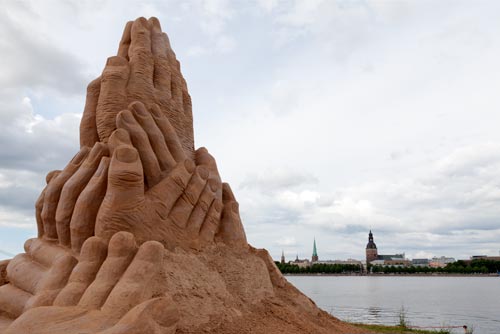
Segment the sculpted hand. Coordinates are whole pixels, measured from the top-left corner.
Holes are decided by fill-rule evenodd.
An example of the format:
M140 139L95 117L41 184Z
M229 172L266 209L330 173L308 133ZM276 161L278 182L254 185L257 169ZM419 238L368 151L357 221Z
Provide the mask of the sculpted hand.
M100 204L104 195L106 184L106 172L109 159L105 158L108 154L107 144L97 142L92 149L84 147L79 152L62 171L55 171L48 174L46 187L42 192L35 206L39 237L58 240L61 245L70 246L70 222L74 220L76 225L84 219L86 224L91 224L95 219ZM92 179L94 175L99 177Z
M111 238L109 246L97 237L90 238L83 245L79 263L73 269L65 286L54 301L52 306L39 307L33 308L24 313L7 328L4 334L19 333L41 333L61 334L70 332L111 334L126 333L146 333L161 334L174 333L178 319L178 313L170 298L164 296L154 297L154 282L162 265L164 247L155 241L145 242L138 250L132 234L121 232Z
M127 23L119 46L118 55L109 58L101 77L93 81L88 87L86 104L80 128L80 140L81 146L93 146L96 141L107 142L111 134L116 128L116 117L119 112L124 109L133 101L142 101L148 109L157 104L164 115L168 117L179 137L181 145L188 157L192 157L194 148L193 125L191 99L188 93L186 83L180 71L180 64L177 60L166 34L162 32L159 21L153 17L148 20L141 18Z

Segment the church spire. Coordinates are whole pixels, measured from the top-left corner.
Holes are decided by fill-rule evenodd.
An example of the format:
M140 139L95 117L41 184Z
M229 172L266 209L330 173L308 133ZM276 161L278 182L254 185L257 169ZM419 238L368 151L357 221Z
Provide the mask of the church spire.
M312 261L312 262L316 262L318 261L317 248L315 239L314 237L313 248Z

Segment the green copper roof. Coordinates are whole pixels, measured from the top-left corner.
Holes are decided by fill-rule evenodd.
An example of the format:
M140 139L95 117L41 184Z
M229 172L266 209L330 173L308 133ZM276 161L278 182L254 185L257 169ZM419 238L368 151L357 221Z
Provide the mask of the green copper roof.
M317 256L317 251L315 239L314 238L313 248L313 252L312 256Z

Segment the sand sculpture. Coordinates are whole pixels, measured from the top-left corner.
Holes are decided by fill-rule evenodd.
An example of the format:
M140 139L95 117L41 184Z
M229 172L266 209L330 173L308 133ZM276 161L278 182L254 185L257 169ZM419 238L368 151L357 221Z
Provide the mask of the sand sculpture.
M89 84L80 130L80 150L64 169L48 173L45 187L36 203L37 238L25 241L25 252L8 261L0 262L0 334L35 333L100 333L105 334L128 333L355 333L359 331L326 314L284 279L265 250L258 250L248 245L239 213L239 206L229 185L221 181L215 160L205 148L194 149L191 100L176 57L156 18L140 18L126 25L117 55L108 59L101 76Z

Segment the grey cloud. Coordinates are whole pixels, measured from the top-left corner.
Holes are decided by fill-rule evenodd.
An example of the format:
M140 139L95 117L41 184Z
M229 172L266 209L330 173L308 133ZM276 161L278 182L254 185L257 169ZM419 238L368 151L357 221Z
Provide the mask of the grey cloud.
M0 76L0 88L27 87L33 90L45 90L49 89L64 94L82 94L88 78L82 72L83 64L73 55L61 49L39 31L28 30L26 27L12 19L9 10L1 10L0 15L0 46L2 53L0 60L0 68L2 72ZM31 16L36 14L29 13L29 9L23 6L16 9L25 12Z

